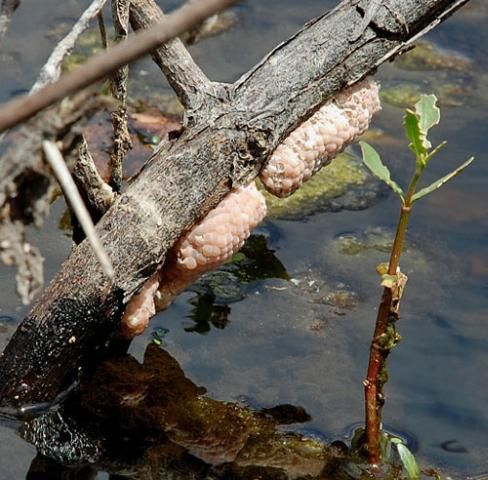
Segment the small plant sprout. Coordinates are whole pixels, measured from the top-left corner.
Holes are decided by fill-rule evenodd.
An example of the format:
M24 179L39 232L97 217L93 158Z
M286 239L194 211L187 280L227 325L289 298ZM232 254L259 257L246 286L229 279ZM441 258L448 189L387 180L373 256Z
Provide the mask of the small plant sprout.
M374 148L365 142L360 142L363 161L373 174L385 182L400 199L401 209L389 262L379 265L377 269L382 278L383 293L378 310L374 335L371 343L367 377L364 381L365 395L365 422L366 444L370 465L379 465L382 459L381 437L381 417L384 400L383 388L388 378L386 360L391 350L400 340L395 325L399 317L400 302L407 278L400 270L400 259L403 248L410 215L414 203L438 189L460 173L473 161L473 156L455 170L424 188L417 190L422 174L432 159L447 142L443 142L433 148L428 138L428 131L440 122L440 111L436 104L437 100L434 95L423 95L416 104L414 110L407 109L404 116L404 129L409 142L409 147L415 157L415 170L405 192L392 178L389 171ZM409 479L419 478L418 468L414 467L413 457L404 444L393 441Z

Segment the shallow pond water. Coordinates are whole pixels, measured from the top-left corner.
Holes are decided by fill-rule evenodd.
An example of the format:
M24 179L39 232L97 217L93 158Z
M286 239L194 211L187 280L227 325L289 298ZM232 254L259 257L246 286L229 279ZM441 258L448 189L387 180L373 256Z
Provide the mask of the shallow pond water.
M365 372L370 337L380 292L375 266L386 259L385 247L396 220L398 206L393 196L381 191L360 209L326 206L301 217L268 219L257 231L281 265L271 276L257 272L246 279L226 277L224 292L199 302L205 285L182 294L170 309L156 317L145 334L133 341L130 353L141 359L146 345L156 337L196 384L204 386L213 399L237 401L259 409L287 403L304 407L312 419L299 428L329 440L347 439L362 417L362 382ZM410 279L403 302L399 329L404 339L389 360L390 375L384 419L388 428L409 438L421 465L432 465L458 479L488 474L488 378L486 364L488 348L487 322L488 302L488 187L487 138L488 72L488 9L482 0L475 0L427 36L427 40L468 62L464 69L426 67L414 70L390 63L377 72L385 91L394 93L397 85L414 85L416 90L445 92L441 124L432 135L436 141L447 139L450 145L433 162L427 180L443 175L473 154L477 160L460 178L418 205L411 222L408 249L402 264ZM212 79L231 82L305 22L335 4L331 1L303 0L298 4L290 0L247 1L235 8L240 22L230 31L191 47L195 58ZM28 89L57 38L54 27L72 22L89 1L23 0L0 51L0 101ZM389 101L372 125L384 133L373 140L397 178L404 178L412 162L402 139L402 102ZM70 239L57 228L65 206L58 200L43 231L33 231L31 237L45 255L46 279L51 277L70 250ZM0 426L0 480L25 477L36 451L7 427ZM14 294L14 271L0 266L0 347L4 346L13 329L27 311ZM133 71L143 78L147 96L156 88L168 89L149 61L141 61ZM181 2L159 2L171 8Z

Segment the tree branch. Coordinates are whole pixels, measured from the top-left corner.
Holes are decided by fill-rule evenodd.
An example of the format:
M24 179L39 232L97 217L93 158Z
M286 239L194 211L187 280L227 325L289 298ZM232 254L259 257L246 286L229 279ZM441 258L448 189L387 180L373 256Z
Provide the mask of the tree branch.
M97 55L88 61L79 69L63 76L57 81L42 88L32 95L18 98L4 104L0 109L0 132L12 127L29 118L68 95L76 92L104 78L116 69L140 58L145 54L157 48L167 41L175 37L206 18L236 2L236 0L200 0L196 2L189 2L174 12L168 15L149 29L131 36L130 41L118 45Z
M179 38L175 38L151 53L153 59L165 75L186 110L186 119L190 118L194 115L202 115L196 111L203 107L207 108L211 98L222 96L222 90L217 83L210 82L200 68L193 60L187 49ZM145 29L164 18L163 12L153 0L131 0L130 13L130 20L132 28L137 31Z
M124 65L113 72L110 81L110 85L112 93L118 104L116 109L112 114L112 120L114 135L113 150L111 154L110 161L111 170L109 183L115 192L120 192L122 184L123 172L123 164L128 151L132 144L128 129L128 117L126 104L127 100L128 87L129 65ZM112 12L113 22L116 34L115 38L117 42L122 43L128 41L129 27L129 8L130 0L112 0Z
M72 176L94 223L96 223L110 207L116 199L113 191L108 184L104 182L97 169L88 148L85 138L81 136L78 146L79 156L72 170Z

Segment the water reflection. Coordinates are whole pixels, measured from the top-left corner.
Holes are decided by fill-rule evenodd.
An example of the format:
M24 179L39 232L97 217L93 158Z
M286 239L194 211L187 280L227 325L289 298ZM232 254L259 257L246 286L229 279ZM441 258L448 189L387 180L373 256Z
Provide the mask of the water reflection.
M249 287L256 281L274 278L288 280L289 276L285 267L269 248L267 244L267 238L262 235L252 235L241 250L225 265L217 271L206 274L187 290L197 294L188 301L192 306L191 310L187 317L193 320L194 325L186 326L184 330L203 334L208 332L212 326L218 329L223 329L228 325L231 311L229 304L242 300L247 296Z
M205 395L206 389L197 385L187 378L177 361L167 352L153 344L148 344L142 365L128 354L103 362L91 379L82 385L79 392L60 408L23 424L19 430L22 437L37 447L38 457L33 461L27 478L94 478L96 471L105 471L123 478L237 478L286 478L319 477L337 470L345 458L345 447L341 444L329 446L319 439L286 429L282 426L310 420L310 416L303 408L283 405L256 411L238 404L215 400Z

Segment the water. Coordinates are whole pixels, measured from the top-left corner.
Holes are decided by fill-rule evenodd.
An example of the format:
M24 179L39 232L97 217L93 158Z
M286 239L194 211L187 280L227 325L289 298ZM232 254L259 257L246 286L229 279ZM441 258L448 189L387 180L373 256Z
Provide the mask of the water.
M488 347L486 320L488 276L487 215L488 190L485 185L488 176L486 126L488 47L486 25L488 10L482 0L475 0L427 37L440 46L463 54L473 62L467 72L411 72L388 64L377 74L385 89L408 78L425 83L435 77L438 82L459 81L467 89L459 96L462 105L442 108L442 125L434 131L435 140L449 139L449 146L435 161L427 180L432 180L454 168L472 154L477 161L448 187L419 203L410 226L410 247L402 265L410 280L403 302L399 328L404 340L391 356L385 422L393 431L406 432L416 445L416 454L423 465L433 465L461 479L488 472L488 435L486 354ZM284 403L303 406L313 418L305 427L330 439L347 439L352 429L363 418L361 382L365 373L369 341L380 291L373 267L387 256L374 248L350 257L339 253L338 240L341 236L360 236L368 229L380 237L394 228L398 206L391 194L374 202L368 210L317 213L300 221L269 220L258 229L296 284L280 279L257 280L245 285L245 299L231 304L224 329L208 324L205 335L194 332L194 292L184 292L169 310L157 316L146 333L134 341L130 352L140 358L155 328L167 329L162 342L196 384L205 386L212 398L228 401L244 399L258 409ZM304 0L298 5L290 0L261 2L249 0L238 7L239 23L232 31L192 47L195 58L213 80L232 81L258 61L269 49L292 34L301 24L335 3ZM73 20L89 2L64 2L24 0L15 16L10 32L0 51L7 62L0 72L0 101L28 89L57 38L44 36L47 29ZM383 129L391 141L376 144L397 178L404 178L410 162L406 147L397 148L401 135L401 108L385 105L372 126ZM35 455L34 448L17 437L12 430L0 426L0 479L24 478ZM70 250L70 240L56 228L64 207L58 201L44 230L30 234L34 243L41 246L45 259L46 278L51 277ZM14 294L14 272L2 266L0 270L0 316L7 315L14 320L0 320L0 347L5 344L13 328L26 312ZM316 288L355 291L357 301L353 308L341 308L318 302ZM144 81L148 88L160 87L161 78L149 62L139 62L134 70L147 72ZM180 2L168 2L169 8Z

